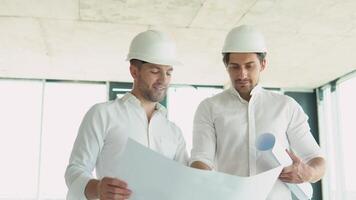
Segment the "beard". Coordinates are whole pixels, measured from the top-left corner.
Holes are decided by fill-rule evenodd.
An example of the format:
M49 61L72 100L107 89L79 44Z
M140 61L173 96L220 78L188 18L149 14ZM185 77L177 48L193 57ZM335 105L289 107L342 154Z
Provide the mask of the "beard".
M142 80L140 81L139 82L139 86L138 88L144 98L149 101L154 102L159 102L164 99L164 98L166 95L168 87L164 87L164 89L157 89L157 87L162 87L162 85L160 84L153 84L152 88L150 88L148 84Z
M244 93L250 93L257 84L258 83L258 79L256 83L250 79L243 79L245 80L237 79L231 79L232 83L231 83L234 88L239 92Z
M162 91L155 91L155 89L150 89L152 90L147 89L149 90L142 91L144 92L142 93L145 99L150 101L153 102L159 102L163 100L166 95L167 89L165 89Z

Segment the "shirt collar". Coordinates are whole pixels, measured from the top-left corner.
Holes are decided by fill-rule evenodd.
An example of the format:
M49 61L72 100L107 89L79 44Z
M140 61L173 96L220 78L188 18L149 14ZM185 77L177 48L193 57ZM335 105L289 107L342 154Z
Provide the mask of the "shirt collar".
M261 92L263 88L262 87L260 84L257 84L252 90L250 94L252 95L250 96L252 96Z
M242 98L237 90L236 90L232 85L229 89L232 94L237 96L241 102L247 102L246 100ZM260 84L258 84L251 90L250 95L253 96L261 92L263 88L262 88Z
M141 107L141 103L139 99L130 92L128 92L120 99L124 102L128 102L132 103L136 106L137 106ZM161 113L165 116L167 115L167 110L164 106L159 103L156 103L155 108L155 110Z

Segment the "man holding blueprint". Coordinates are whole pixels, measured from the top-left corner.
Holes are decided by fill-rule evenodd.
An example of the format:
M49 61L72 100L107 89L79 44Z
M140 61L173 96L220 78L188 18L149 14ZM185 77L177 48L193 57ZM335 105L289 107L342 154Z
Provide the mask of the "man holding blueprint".
M130 63L130 72L133 78L133 90L122 97L112 101L95 105L87 112L81 124L65 174L66 183L68 187L67 199L79 200L88 199L128 199L133 194L130 185L135 184L120 176L116 176L119 164L125 164L120 161L120 156L129 138L171 160L177 161L186 165L188 160L185 143L180 129L166 118L166 109L158 103L164 98L170 82L173 68L177 63L175 56L175 44L166 34L155 30L149 30L139 34L132 40L127 58ZM91 174L95 167L98 180Z
M291 199L291 192L285 183L294 183L315 182L321 179L325 170L325 162L319 147L311 134L306 115L300 106L292 98L265 90L259 84L260 73L266 68L266 47L263 35L251 26L243 25L231 30L226 38L222 53L225 66L231 80L232 88L205 100L199 106L195 115L193 133L193 146L190 165L196 168L217 171L240 176L253 176L269 169L268 160L256 147L256 138L265 133L272 133L284 151L288 148L288 153L293 162L290 166L284 168L268 197L271 200L286 200Z

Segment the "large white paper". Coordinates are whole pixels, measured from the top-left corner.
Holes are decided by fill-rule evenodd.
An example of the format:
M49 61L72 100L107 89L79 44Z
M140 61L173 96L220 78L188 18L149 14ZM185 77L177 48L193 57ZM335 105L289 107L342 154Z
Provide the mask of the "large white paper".
M263 151L266 153L264 154L266 162L269 162L270 166L281 165L284 167L286 167L292 164L293 162L285 150L279 143L276 139L274 135L269 133L266 133L259 136L256 141L256 146L258 150ZM310 183L306 183L296 184L285 183L288 187L295 195L298 199L303 200L308 200L312 198L313 194L313 189Z
M174 161L170 160L159 154L145 147L130 139L129 139L125 149L120 158L121 163L118 167L115 176L127 182L129 187L133 192L130 199L137 200L214 200L218 199L231 200L265 200L268 194L271 190L282 169L281 166L257 175L249 177L242 177L230 175L213 171L200 170L187 167Z

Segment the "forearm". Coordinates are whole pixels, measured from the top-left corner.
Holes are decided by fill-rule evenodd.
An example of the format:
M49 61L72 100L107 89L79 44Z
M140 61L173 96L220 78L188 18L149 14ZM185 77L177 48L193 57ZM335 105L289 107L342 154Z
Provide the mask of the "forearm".
M212 170L209 166L204 163L200 161L194 161L191 165L192 168L195 168L205 170Z
M321 157L317 157L312 159L307 163L312 169L312 175L309 181L310 182L314 183L320 180L323 176L324 175L326 166L325 165L325 159Z
M98 189L99 180L93 179L91 179L88 183L85 188L85 192L84 190L85 195L88 200L97 199L99 198L98 190L97 187Z

